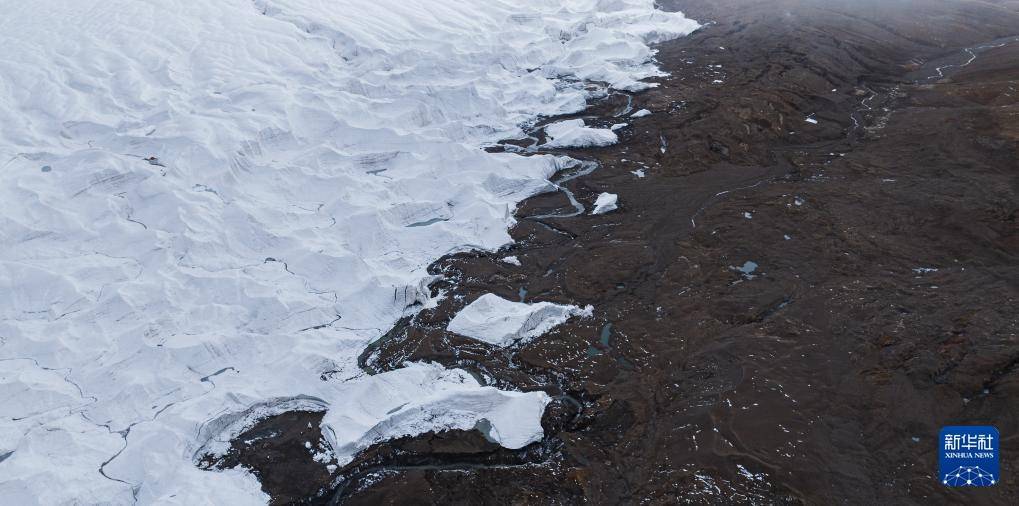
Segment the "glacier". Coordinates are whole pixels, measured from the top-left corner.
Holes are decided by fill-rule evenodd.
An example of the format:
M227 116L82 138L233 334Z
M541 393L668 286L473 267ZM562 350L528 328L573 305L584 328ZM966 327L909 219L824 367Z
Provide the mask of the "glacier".
M602 90L640 91L659 71L651 44L685 35L699 26L681 14L658 11L652 0L216 0L44 0L4 3L0 27L0 198L6 210L0 218L0 400L0 497L11 504L130 503L265 504L257 479L240 469L209 473L194 466L201 453L221 451L227 439L261 416L296 408L326 410L323 431L341 464L365 447L386 438L487 423L494 439L513 449L542 438L540 418L549 397L542 392L510 392L480 385L464 372L422 364L370 377L357 368L356 355L400 318L430 303L428 265L443 255L473 249L494 250L507 243L517 202L553 187L547 179L562 166L562 158L485 152L481 147L523 134L539 117L578 112L595 93L585 84L602 82Z

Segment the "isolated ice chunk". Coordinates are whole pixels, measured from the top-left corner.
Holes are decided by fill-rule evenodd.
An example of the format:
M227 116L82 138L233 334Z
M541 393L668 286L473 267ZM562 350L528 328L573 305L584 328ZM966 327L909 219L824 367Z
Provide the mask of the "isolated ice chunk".
M519 342L526 342L545 333L574 316L589 316L593 309L590 305L584 308L572 305L562 305L546 302L541 302L530 304L509 301L491 293L481 296L458 313L446 327L449 331L499 346L506 346Z
M618 140L616 133L610 129L601 129L586 127L582 119L560 121L547 125L545 131L551 139L543 146L550 147L597 147L615 144Z
M618 196L616 194L608 193L602 193L596 198L594 210L592 210L592 214L603 214L617 209Z

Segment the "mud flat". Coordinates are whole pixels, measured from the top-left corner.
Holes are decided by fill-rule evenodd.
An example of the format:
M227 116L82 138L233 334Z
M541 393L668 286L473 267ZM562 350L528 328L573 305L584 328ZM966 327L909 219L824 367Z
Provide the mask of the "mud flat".
M317 430L316 413L263 422L282 436L235 443L228 465L244 464L255 470L277 502L537 504L738 503L1007 503L1019 494L1019 410L1019 225L1019 3L1004 1L672 1L663 3L709 25L688 37L661 46L658 58L669 76L648 93L610 96L585 112L588 124L617 125L618 145L560 152L598 164L598 169L558 180L565 189L531 198L519 208L514 244L501 252L462 254L441 259L430 270L445 277L431 288L449 292L441 304L401 323L361 357L362 368L375 372L398 368L406 361L427 361L465 368L490 385L527 391L543 390L553 398L544 416L545 440L514 452L490 443L479 431L433 434L376 445L335 473L313 471L310 453L286 450ZM571 320L522 346L497 347L445 331L457 311L487 292L509 300L595 306L594 317ZM1002 482L986 490L952 490L936 480L937 433L944 424L995 424L1002 435ZM618 194L618 210L590 215L599 194Z

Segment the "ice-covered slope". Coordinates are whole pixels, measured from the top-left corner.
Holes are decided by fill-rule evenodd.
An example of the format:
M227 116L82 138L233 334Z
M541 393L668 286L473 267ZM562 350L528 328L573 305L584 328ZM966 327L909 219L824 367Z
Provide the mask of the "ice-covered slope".
M641 89L640 79L657 74L647 44L687 33L697 26L680 15L656 12L650 0L215 0L44 0L5 3L0 23L0 241L0 465L0 497L12 504L169 502L231 504L266 501L253 477L240 471L204 472L194 467L195 452L213 448L248 416L310 401L328 411L326 428L341 460L381 437L472 425L484 417L507 446L520 446L541 436L539 418L548 397L478 387L460 373L421 365L368 378L356 368L356 353L405 313L428 301L426 266L444 253L471 248L495 248L510 240L506 231L518 200L545 189L561 158L486 153L477 146L520 134L519 126L537 116L577 111L588 96L577 79L601 80L621 89ZM415 399L417 411L387 409L399 399Z

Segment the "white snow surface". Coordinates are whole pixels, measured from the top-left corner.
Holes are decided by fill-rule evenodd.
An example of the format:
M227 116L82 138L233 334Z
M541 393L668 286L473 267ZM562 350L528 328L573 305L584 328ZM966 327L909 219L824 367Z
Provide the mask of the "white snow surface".
M610 193L601 193L596 199L593 210L592 210L591 214L603 214L617 209L618 195ZM638 177L643 177L643 175L639 175Z
M635 118L639 118L648 116L652 114L651 110L645 109L641 109L631 114L630 117Z
M427 266L443 254L475 248L492 250L508 242L513 209L521 199L552 188L546 179L568 160L560 157L487 153L479 147L523 132L539 116L578 112L589 95L584 81L604 82L625 91L647 88L640 80L660 74L648 44L684 35L699 26L677 13L656 12L652 0L153 0L47 0L6 3L0 22L0 198L6 210L0 218L0 400L0 496L9 504L261 504L267 500L254 477L243 471L206 472L194 466L199 454L221 451L229 437L263 416L302 406L326 410L324 432L341 462L375 440L488 422L490 437L513 449L540 438L546 394L510 392L480 386L464 372L419 364L369 378L356 365L356 355L401 317L429 303Z
M548 302L526 303L508 301L494 294L489 293L483 295L458 312L448 325L447 330L491 344L504 347L517 343L524 343L540 336L574 316L591 316L594 309L590 306L583 308L572 305L561 305Z
M550 139L543 146L557 148L582 147L598 147L611 145L618 142L618 137L614 130L586 127L583 119L561 121L550 124L545 127L545 131Z

